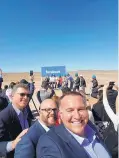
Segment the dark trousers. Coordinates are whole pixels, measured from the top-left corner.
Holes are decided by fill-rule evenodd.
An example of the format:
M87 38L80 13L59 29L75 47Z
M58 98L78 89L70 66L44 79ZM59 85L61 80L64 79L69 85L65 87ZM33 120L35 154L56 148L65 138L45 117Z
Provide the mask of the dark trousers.
M79 92L79 86L75 86L73 89L73 91L74 91L78 90Z

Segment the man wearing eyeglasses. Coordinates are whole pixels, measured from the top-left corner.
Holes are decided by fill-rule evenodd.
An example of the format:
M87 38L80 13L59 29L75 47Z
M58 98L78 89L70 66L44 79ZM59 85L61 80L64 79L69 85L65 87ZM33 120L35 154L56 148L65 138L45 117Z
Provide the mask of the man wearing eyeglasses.
M26 133L30 125L30 121L28 118L27 112L25 109L28 104L30 95L29 92L29 87L26 85L22 83L15 85L12 91L12 103L7 106L4 110L0 112L0 156L4 156L8 158L13 158L14 156L14 150L17 144L20 140L22 136Z
M17 144L15 151L15 155L14 158L32 158L36 157L36 148L38 140L42 134L43 135L45 132L49 131L50 128L55 125L57 117L57 106L55 102L51 99L47 99L43 101L40 106L39 113L40 115L38 121L35 122L29 130L26 135L22 137L21 141Z

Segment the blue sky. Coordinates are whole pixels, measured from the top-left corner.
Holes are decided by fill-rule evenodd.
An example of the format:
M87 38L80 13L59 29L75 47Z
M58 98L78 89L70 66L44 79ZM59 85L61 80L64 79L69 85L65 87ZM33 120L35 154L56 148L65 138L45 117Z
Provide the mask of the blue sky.
M31 70L37 71L41 71L41 66L60 66L65 65L68 70L85 70L92 69L105 70L109 70L118 69L118 0L1 0L0 3L0 68L2 68L4 72L25 72Z

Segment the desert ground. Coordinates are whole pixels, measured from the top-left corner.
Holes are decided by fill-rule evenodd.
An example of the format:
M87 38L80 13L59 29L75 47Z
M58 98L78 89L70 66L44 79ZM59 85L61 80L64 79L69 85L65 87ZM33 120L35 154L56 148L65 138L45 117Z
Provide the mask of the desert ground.
M93 70L82 70L78 71L69 71L69 72L74 78L75 73L78 72L79 76L81 73L84 77L86 81L87 86L86 89L86 93L89 93L90 92L91 82L91 78L93 74L95 74L99 83L99 85L102 84L106 83L108 81L116 81L114 82L118 83L118 71L114 70L115 71L105 71L99 70L101 71ZM24 78L25 79L29 81L29 74L28 72L18 73L7 73L3 72L3 80L4 78L3 86L4 88L4 85L9 85L11 81L16 82ZM41 81L44 79L41 76L40 72L34 72L35 91L34 96L33 94L33 99L37 107L37 109L40 105L36 97L36 92L40 89ZM90 103L93 104L96 102L96 99L90 98ZM30 105L31 109L34 111L35 109L33 104L31 100ZM60 95L60 92L58 91L55 92L57 93L55 94Z

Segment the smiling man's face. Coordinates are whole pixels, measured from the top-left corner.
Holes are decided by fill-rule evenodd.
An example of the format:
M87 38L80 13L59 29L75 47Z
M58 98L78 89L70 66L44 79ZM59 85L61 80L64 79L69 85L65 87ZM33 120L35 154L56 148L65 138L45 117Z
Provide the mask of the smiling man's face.
M28 105L29 101L30 93L29 95L29 90L25 89L26 88L19 87L12 96L12 104L16 106L18 109L22 110L23 109Z
M84 130L86 125L87 125L88 120L89 116L88 118L88 113L86 109L86 106L84 105L83 98L80 96L76 96L68 95L70 96L66 96L61 100L60 109L60 116L63 123L65 127L71 131L72 132L80 136L84 136Z

